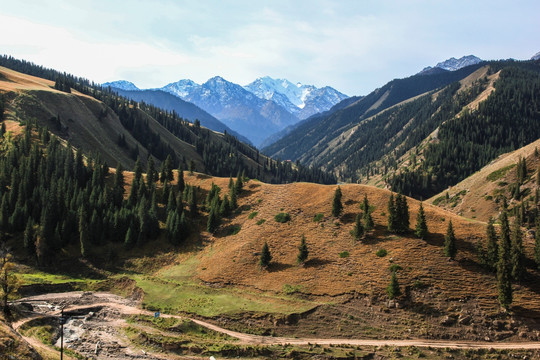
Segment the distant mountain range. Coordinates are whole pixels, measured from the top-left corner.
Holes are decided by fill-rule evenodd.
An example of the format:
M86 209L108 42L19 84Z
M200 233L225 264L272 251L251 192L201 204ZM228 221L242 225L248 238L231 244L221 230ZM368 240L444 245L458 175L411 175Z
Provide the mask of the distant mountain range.
M212 115L229 128L248 139L257 146L261 145L267 138L294 124L315 114L328 110L348 96L328 86L320 88L310 85L294 84L286 79L273 79L269 77L260 78L245 86L241 86L217 76L202 84L198 84L191 80L185 79L169 84L159 89L149 89L144 93L131 82L123 80L106 83L102 86L109 86L117 90L131 92L122 94L131 98L148 102L157 106L162 106L163 101L155 91L160 90L173 95L187 102L192 103ZM217 131L223 130L213 127L208 123L203 125ZM194 120L183 114L179 114L189 119Z

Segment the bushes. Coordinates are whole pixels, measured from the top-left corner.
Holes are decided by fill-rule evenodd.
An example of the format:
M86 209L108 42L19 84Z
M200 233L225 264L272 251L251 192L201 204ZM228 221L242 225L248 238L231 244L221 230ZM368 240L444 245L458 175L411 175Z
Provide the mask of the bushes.
M291 217L290 217L289 213L287 213L281 212L274 216L275 221L281 223L285 223L289 221L290 221Z

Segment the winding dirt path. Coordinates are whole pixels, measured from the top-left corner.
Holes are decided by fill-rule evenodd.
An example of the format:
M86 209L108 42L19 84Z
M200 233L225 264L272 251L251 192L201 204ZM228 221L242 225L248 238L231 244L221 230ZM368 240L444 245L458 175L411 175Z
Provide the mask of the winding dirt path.
M427 340L423 339L404 340L345 339L331 338L327 339L321 338L294 338L262 336L242 333L226 329L208 322L196 319L189 319L195 323L206 328L238 339L242 344L277 345L291 344L296 345L342 345L365 346L387 346L408 347L406 346L441 348L460 349L540 349L540 342L484 342L462 341ZM153 315L153 312L139 308L133 303L116 295L107 293L91 293L91 297L87 297L82 305L77 301L89 293L73 292L65 293L49 294L19 299L14 303L43 303L55 309L42 313L33 313L28 316L13 323L12 327L16 330L26 323L34 319L60 315L60 310L53 307L63 303L65 312L88 309L99 307L114 309L118 311L123 315ZM186 317L166 314L160 316L186 319Z

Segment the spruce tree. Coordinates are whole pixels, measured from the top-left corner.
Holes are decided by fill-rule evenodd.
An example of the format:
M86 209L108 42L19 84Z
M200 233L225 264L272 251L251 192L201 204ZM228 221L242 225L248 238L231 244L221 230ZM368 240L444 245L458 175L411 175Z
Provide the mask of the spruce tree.
M35 241L34 222L32 217L30 217L27 222L26 227L24 232L23 245L28 255L32 256L35 255Z
M151 187L157 180L157 173L155 167L155 163L152 156L149 156L147 164L147 183L148 187Z
M309 253L306 242L305 236L303 234L302 237L301 242L299 248L299 252L297 256L297 263L300 264L304 264L306 261L308 257Z
M494 221L491 217L488 222L487 229L486 228L487 236L486 253L485 257L485 261L488 267L492 270L496 270L496 266L498 259L498 240L494 225Z
M417 220L415 228L415 233L417 237L421 239L425 239L428 233L428 230L424 211L423 204L421 201L420 205L419 210L417 214Z
M243 183L242 178L240 171L239 171L237 175L237 179L235 185L236 193L239 194L241 193L243 187Z
M185 187L184 175L184 171L180 168L178 170L178 191L182 193Z
M371 215L370 207L367 195L365 195L364 198L362 206L364 208L363 221L364 228L366 232L372 230L374 227L374 223L373 219Z
M445 256L446 256L453 260L455 257L457 252L456 241L453 228L452 222L450 219L444 241L444 252Z
M395 201L396 217L396 231L399 233L404 233L408 232L409 228L409 212L406 198L403 194L398 194Z
M504 209L500 219L501 223L501 236L499 248L499 253L497 265L497 275L498 297L501 307L508 309L512 301L513 295L512 295L511 272L511 264L510 259L511 245L509 224L507 214Z
M353 230L353 234L356 240L359 240L364 234L364 227L361 220L362 220L362 216L359 214L357 214L355 221L355 225Z
M335 191L332 206L332 215L335 217L339 217L341 214L343 210L343 206L341 201L342 195L342 194L341 190L339 185Z
M268 246L267 242L265 242L262 249L260 258L259 265L263 268L267 268L271 262L272 256L270 252L269 246Z
M237 191L235 187L233 185L230 190L230 205L229 207L231 210L235 210L238 206L237 201Z
M387 227L389 232L396 232L396 209L393 192L391 194L388 203L387 209L388 213L388 225Z
M81 256L84 257L88 256L89 246L89 238L90 236L86 210L83 205L79 210L79 232L80 246Z
M523 277L525 272L523 242L520 222L516 219L513 225L511 236L511 260L512 268L511 273L513 281L520 281Z
M389 297L391 300L401 295L401 292L398 280L397 281L397 276L396 271L393 271L391 277L390 283L387 288L387 293Z

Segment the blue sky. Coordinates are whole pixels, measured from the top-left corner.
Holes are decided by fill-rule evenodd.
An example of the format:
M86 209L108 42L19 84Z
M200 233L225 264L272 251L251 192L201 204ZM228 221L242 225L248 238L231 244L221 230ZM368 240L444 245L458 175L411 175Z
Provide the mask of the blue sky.
M180 79L189 78L200 83L215 75L243 85L265 75L318 86L330 85L349 95L364 95L395 78L406 77L447 58L473 54L484 59L516 58L526 60L540 50L540 1L472 1L406 0L350 1L346 0L188 1L156 0L152 1L0 0L0 52L100 82L122 79L130 80L141 88L158 87Z

